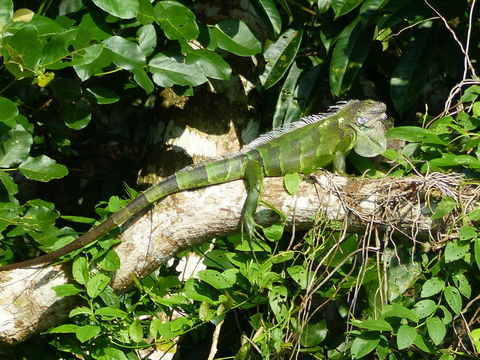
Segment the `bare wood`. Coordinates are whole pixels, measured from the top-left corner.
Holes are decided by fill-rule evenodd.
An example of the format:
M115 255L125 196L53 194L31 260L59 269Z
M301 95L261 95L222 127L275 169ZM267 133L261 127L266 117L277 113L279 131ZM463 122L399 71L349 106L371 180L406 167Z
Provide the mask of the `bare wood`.
M464 187L460 195L460 176L440 174L423 177L371 179L350 179L323 172L316 175L315 181L303 181L299 192L295 197L285 192L281 178L265 178L263 199L287 215L287 224L298 230L311 228L319 211L325 218L345 221L350 230L362 231L370 224L376 224L385 229L395 229L414 239L422 237L427 238L432 235L432 229L441 229L447 223L432 220L425 204L428 196L433 204L444 193L472 206L477 202L478 189ZM206 242L213 237L237 232L243 202L246 195L243 181L236 181L193 191L187 191L167 197L154 208L128 224L121 236L122 242L115 248L121 259L121 266L110 285L119 293L132 285L132 275L142 278L163 264L181 250ZM75 304L75 297L57 298L51 287L69 283L70 263L38 269L17 269L0 273L0 345L11 345L21 342L36 332L62 322ZM277 219L273 212L260 205L255 218L259 224L268 225Z

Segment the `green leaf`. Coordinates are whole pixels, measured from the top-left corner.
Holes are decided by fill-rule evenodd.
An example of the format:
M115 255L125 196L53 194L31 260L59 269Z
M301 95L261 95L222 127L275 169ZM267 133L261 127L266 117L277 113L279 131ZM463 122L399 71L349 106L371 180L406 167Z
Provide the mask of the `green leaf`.
M66 112L64 117L65 123L69 128L76 130L80 130L86 127L89 123L91 119L91 108L89 103L84 99L80 99L71 103L67 104Z
M6 98L2 97L0 97L0 121L1 121L5 123L9 120L16 117L18 114L18 110L16 104L10 100Z
M480 238L478 239L476 239L474 243L474 253L475 261L477 265L477 266L480 270Z
M203 49L198 50L194 50L188 53L185 59L185 64L195 64L203 71L204 75L210 78L218 79L222 80L226 80L230 79L232 71L230 65L218 54L214 52Z
M90 65L102 55L104 47L102 42L99 44L94 44L78 50L72 55L72 61L68 64L73 66ZM106 61L104 66L110 65L112 55L110 51L108 55L109 56L103 55L109 59ZM68 79L71 81L72 79Z
M130 324L129 329L129 335L131 339L135 342L141 342L143 339L143 329L141 324L138 319L136 319Z
M432 317L434 318L429 318L426 320L426 324L428 332L429 335L435 345L439 345L443 340L446 334L446 330L445 326L440 318L436 317Z
M351 322L354 326L365 329L375 331L393 331L393 329L390 324L386 321L381 319L374 319L370 318L362 321L353 321Z
M120 299L118 295L114 293L113 289L109 286L107 286L104 290L99 296L107 306L116 308L117 310L120 305ZM174 296L176 295L171 295Z
M98 266L102 269L106 271L112 272L118 270L120 266L120 259L117 253L112 249L110 249L102 258L98 263Z
M190 299L198 301L204 301L208 303L215 303L218 294L212 290L211 286L210 286L195 279L191 278L185 282L185 286L184 288L186 296Z
M365 33L365 24L359 16L342 32L334 48L330 64L329 76L332 91L336 96L340 96L350 88L354 80L361 68L368 54L373 34Z
M121 349L116 348L110 343L107 344L109 345L95 345L93 348L92 355L93 359L98 360L130 360L124 353Z
M68 48L71 46L78 34L79 28L75 28L54 35L43 48L41 66L47 69L55 70L64 68L71 65L68 61L64 61L64 59L71 54L71 49ZM43 79L44 83L48 81L48 76L45 74L42 75L47 79ZM49 73L51 77L55 74Z
M95 223L95 219L87 217L77 216L62 215L61 218L66 220L68 221L80 223L84 224L88 224L92 225Z
M54 204L38 199L34 199L27 202L28 208L24 215L23 219L24 225L24 231L38 230L45 231L50 231L59 215L58 211L54 210ZM36 241L42 242L42 240L37 237ZM30 235L34 236L36 234L32 233Z
M446 145L446 143L441 139L438 136L434 131L414 126L402 126L398 127L392 128L387 131L386 136L388 138L393 138L413 142L418 142L427 144L431 144Z
M190 325L190 320L186 317L181 317L171 321L165 322L158 325L156 331L161 337L163 341L172 339L184 333Z
M3 33L3 30L7 24L11 21L13 14L13 9L14 9L12 0L0 0L0 32Z
M82 292L82 289L77 286L78 285L72 284L63 284L65 285L54 286L53 289L55 292L57 297L61 297L72 296Z
M39 14L34 13L33 18L29 21L29 25L34 26L38 32L38 35L41 37L53 36L60 33L64 31L64 28L57 22L49 17L43 16ZM21 9L25 11L27 17L32 16L28 13L32 11L28 9ZM17 12L20 12L21 8L14 13L14 19Z
M431 216L432 220L437 220L442 218L453 210L454 210L457 204L455 200L455 199L452 198L447 196L443 196L441 200L438 204L434 212Z
M144 89L147 94L151 93L154 89L154 85L150 78L149 78L147 74L143 69L139 68L132 71L134 76L134 81L140 86Z
M298 173L293 173L289 174L285 174L283 178L284 185L289 194L293 195L297 194L300 184L300 177Z
M445 250L445 262L448 263L464 258L469 252L470 246L469 242L465 241L460 241L457 239L452 240L448 241Z
M271 241L275 242L281 239L282 236L284 232L284 225L280 223L276 223L264 228L263 229L264 234L269 241Z
M478 233L477 232L477 228L472 226L464 226L460 229L459 234L459 239L460 241L469 240L474 238L477 237Z
M479 352L480 354L480 328L476 328L478 329L475 329L470 332L470 336L475 344L475 346L478 354Z
M125 39L119 36L113 36L103 41L103 43L105 48L109 49L113 54L112 61L119 67L126 70L132 70L136 68L141 67L145 64L146 58L139 46L135 43L131 41Z
M16 183L14 182L13 178L4 171L0 169L0 181L10 195L14 195L18 193L18 187Z
M276 37L279 33L280 33L282 25L281 17L279 12L273 0L257 0L257 2L267 16L272 26L273 32Z
M427 300L422 300L416 303L414 306L413 310L419 319L421 319L429 316L435 312L437 308L437 304L433 301L429 299L425 299Z
M348 13L361 4L361 1L355 0L331 0L331 6L333 9L335 13L335 17L337 18Z
M85 342L99 334L101 329L100 326L94 325L83 325L85 326L80 326L76 331L75 333L78 340L82 342L82 343Z
M110 276L108 276L102 273L98 273L88 280L86 290L87 288L87 293L89 297L94 298L98 296L107 286L110 280L111 280Z
M448 304L455 314L459 314L462 308L462 301L461 296L457 288L456 288L452 286L447 286L444 292L445 298Z
M413 311L399 304L393 302L385 306L382 313L384 317L392 317L405 318L409 320L414 322L418 322L419 320L417 314Z
M107 318L124 318L128 317L128 313L117 308L109 307L103 307L95 310L95 315Z
M350 350L352 355L354 359L359 359L373 351L376 348L380 341L380 333L376 332L366 332L355 338L352 343Z
M87 88L87 91L92 94L95 98L98 104L110 104L118 102L120 98L117 94L112 91L105 88L99 85L94 84Z
M338 96L347 91L351 86L362 66L369 52L373 37L373 27L368 25L371 17L387 2L384 0L367 0L362 5L360 9L360 14L343 30L338 39L332 54L329 73L331 88L334 94Z
M300 285L302 289L306 289L309 285L310 284L313 277L313 274L303 267L304 266L298 265L293 265L295 266L288 267L287 270L288 274L292 277L292 279Z
M272 127L276 128L298 120L308 108L312 101L314 93L318 80L321 68L320 65L305 69L301 69L295 61L290 68L289 72L284 82L278 98L273 120Z
M53 179L58 179L63 177L68 174L68 169L64 165L58 164L52 159L45 155L42 155L37 157L29 157L20 164L19 170L23 175L29 179L43 182L47 182Z
M440 304L439 309L443 312L443 316L442 321L444 324L449 324L453 319L453 317L451 313L445 306L441 305Z
M7 68L17 77L29 76L29 73L24 73L23 67L30 71L35 70L40 61L42 53L42 45L38 35L37 29L33 26L27 25L18 30L13 36L5 38L4 41L8 47L7 48L9 55L5 62L7 64L11 62L15 64L13 68Z
M80 284L84 285L87 283L88 279L88 263L86 258L84 257L77 257L74 261L72 265L72 274L76 282Z
M219 23L214 27L209 29L212 37L216 39L219 47L225 50L240 56L252 56L261 52L261 43L253 33L243 21L236 19L228 19Z
M472 85L466 89L463 95L461 96L460 101L463 102L471 102L476 100L480 94L480 86L476 85Z
M410 108L422 93L422 90L425 86L427 77L429 73L427 69L433 55L429 41L428 43L431 22L427 22L420 25L421 29L415 32L415 37L400 58L393 72L390 82L390 88L391 96L395 107L401 114Z
M427 280L426 280L422 287L421 296L422 297L429 297L433 295L437 294L443 290L445 285L445 281L437 277L433 277Z
M84 306L80 306L70 311L69 316L71 318L80 315L85 315L89 316L94 315L92 309L88 307Z
M328 333L328 329L327 327L326 320L322 320L317 323L309 323L304 326L300 335L300 344L305 347L310 347L319 345L326 337Z
M409 326L404 324L405 325L401 325L398 331L397 336L397 346L399 350L405 349L413 344L417 336L417 333L415 328Z
M437 167L446 167L459 166L476 169L480 169L480 161L474 157L469 155L458 155L446 153L442 153L442 157L431 160L428 162L430 166L434 168Z
M196 86L201 84L207 81L207 79L199 67L195 64L185 64L182 58L169 57L161 53L159 53L150 61L149 66L152 73L154 82L160 86L165 87L172 87L173 85Z
M229 269L221 273L219 271L208 269L199 272L198 277L203 281L209 284L218 290L230 288L236 283L238 270L236 269Z
M106 12L117 17L124 19L130 19L135 17L139 8L139 4L138 0L124 0L120 1L116 0L92 0L97 6Z
M469 283L467 277L463 274L457 274L453 276L453 280L458 289L462 295L469 299L472 294L472 288Z
M192 11L180 3L175 1L170 1L162 1L156 4L154 8L154 13L156 21L157 21L167 37L171 40L185 39L186 40L193 40L197 38L199 31L195 16Z
M155 28L152 24L146 24L138 29L137 33L138 39L138 43L139 47L145 56L150 56L153 52L157 44L157 36Z
M299 50L302 39L303 32L292 29L288 29L280 36L277 41L271 44L264 53L265 63L265 68L263 72L260 76L260 81L266 90L278 82L284 75L294 60Z
M429 341L425 341L427 340L423 335L419 334L417 334L414 344L415 345L421 350L427 353L433 354L434 353L437 351L435 347Z
M78 325L70 324L65 324L58 326L50 329L49 328L48 333L75 333L79 327Z
M7 168L17 164L21 162L28 154L33 141L31 134L24 130L20 127L15 128L17 129L12 129L0 135L0 168Z
M294 252L292 251L282 251L274 255L270 258L270 261L274 264L283 263L292 259L293 259L294 255Z
M150 2L150 0L139 0L139 9L137 15L137 20L142 24L148 24L153 22L154 21L154 17L153 6Z

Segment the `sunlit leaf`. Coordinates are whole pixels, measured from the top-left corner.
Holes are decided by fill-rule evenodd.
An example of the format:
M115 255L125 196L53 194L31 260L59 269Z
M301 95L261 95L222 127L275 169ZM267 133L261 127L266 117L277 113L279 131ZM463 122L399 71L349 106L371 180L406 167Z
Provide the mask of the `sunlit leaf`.
M405 349L406 348L413 344L417 335L416 329L407 325L401 325L397 333L397 345L399 350Z
M182 58L169 57L159 52L149 63L149 68L153 75L153 81L160 86L165 87L170 87L174 85L186 85L197 86L207 81L206 77L197 64L186 64Z
M38 181L47 182L53 179L58 179L63 177L68 174L68 169L63 165L57 163L52 159L45 155L43 155L36 157L29 157L21 163L19 167L19 171L26 177L30 179Z
M123 69L130 70L140 67L145 64L146 58L142 51L136 43L130 41L119 36L114 36L110 38L105 40L104 43L105 48L111 50L113 54L113 62L119 67Z
M267 16L269 20L273 30L274 35L278 35L280 33L282 25L281 17L279 12L273 0L257 0L257 2Z
M157 21L167 37L171 40L176 40L180 39L191 40L196 39L199 33L198 26L196 22L196 18L192 11L184 5L178 2L166 0L157 3L154 7L154 13L156 21Z
M7 132L0 134L0 142L2 145L0 148L0 167L5 168L10 167L21 162L25 158L29 152L33 141L31 134L26 131L22 129L12 129Z
M230 79L232 71L230 65L218 54L214 52L208 50L202 49L198 49L200 50L195 50L188 53L185 59L185 64L196 64L200 68L201 68L205 76L216 79L225 80Z
M457 288L456 288L452 286L447 286L449 287L446 287L444 292L445 298L448 304L455 314L459 314L462 308L462 301L461 296Z
M257 54L261 51L261 43L247 25L243 21L236 19L228 19L219 23L214 27L210 29L210 33L216 40L220 48L240 56L251 56Z
M106 12L117 17L124 19L128 19L133 18L136 16L139 6L138 0L124 0L120 1L116 0L92 0L97 6Z
M289 29L280 36L276 42L271 44L264 53L265 63L265 68L263 72L260 76L260 80L265 89L269 88L279 81L284 75L295 58L300 47L303 32Z

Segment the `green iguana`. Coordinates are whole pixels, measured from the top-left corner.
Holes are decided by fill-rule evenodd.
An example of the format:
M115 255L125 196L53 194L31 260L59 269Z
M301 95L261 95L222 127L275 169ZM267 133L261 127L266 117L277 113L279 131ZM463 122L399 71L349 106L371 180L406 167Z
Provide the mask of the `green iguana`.
M372 157L382 153L386 148L385 128L386 106L382 103L371 100L360 101L354 100L346 102L339 103L326 114L309 116L290 124L262 135L239 151L201 165L188 167L181 170L143 192L129 204L71 243L50 253L25 261L1 266L0 271L33 266L51 263L60 257L89 244L128 220L145 208L168 195L184 190L233 181L239 179L245 179L248 186L247 196L242 211L242 224L249 236L253 234L255 224L253 219L261 189L264 176L280 176L294 172L307 174L333 163L335 170L340 173L345 173L345 156L352 148L361 156Z

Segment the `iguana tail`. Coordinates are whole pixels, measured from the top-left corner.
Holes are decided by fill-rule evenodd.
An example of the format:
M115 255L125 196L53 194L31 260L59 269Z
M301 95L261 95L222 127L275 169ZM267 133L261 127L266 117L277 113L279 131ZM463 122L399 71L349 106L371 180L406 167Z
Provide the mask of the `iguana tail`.
M156 185L149 188L141 194L125 207L114 213L103 222L64 247L38 257L20 262L0 266L0 271L5 271L20 268L24 268L41 265L46 265L71 252L81 248L99 238L115 228L121 225L138 213L163 198L173 193L183 190L232 181L243 177L246 154L238 153L232 156L209 162L202 165L187 167L168 177Z

